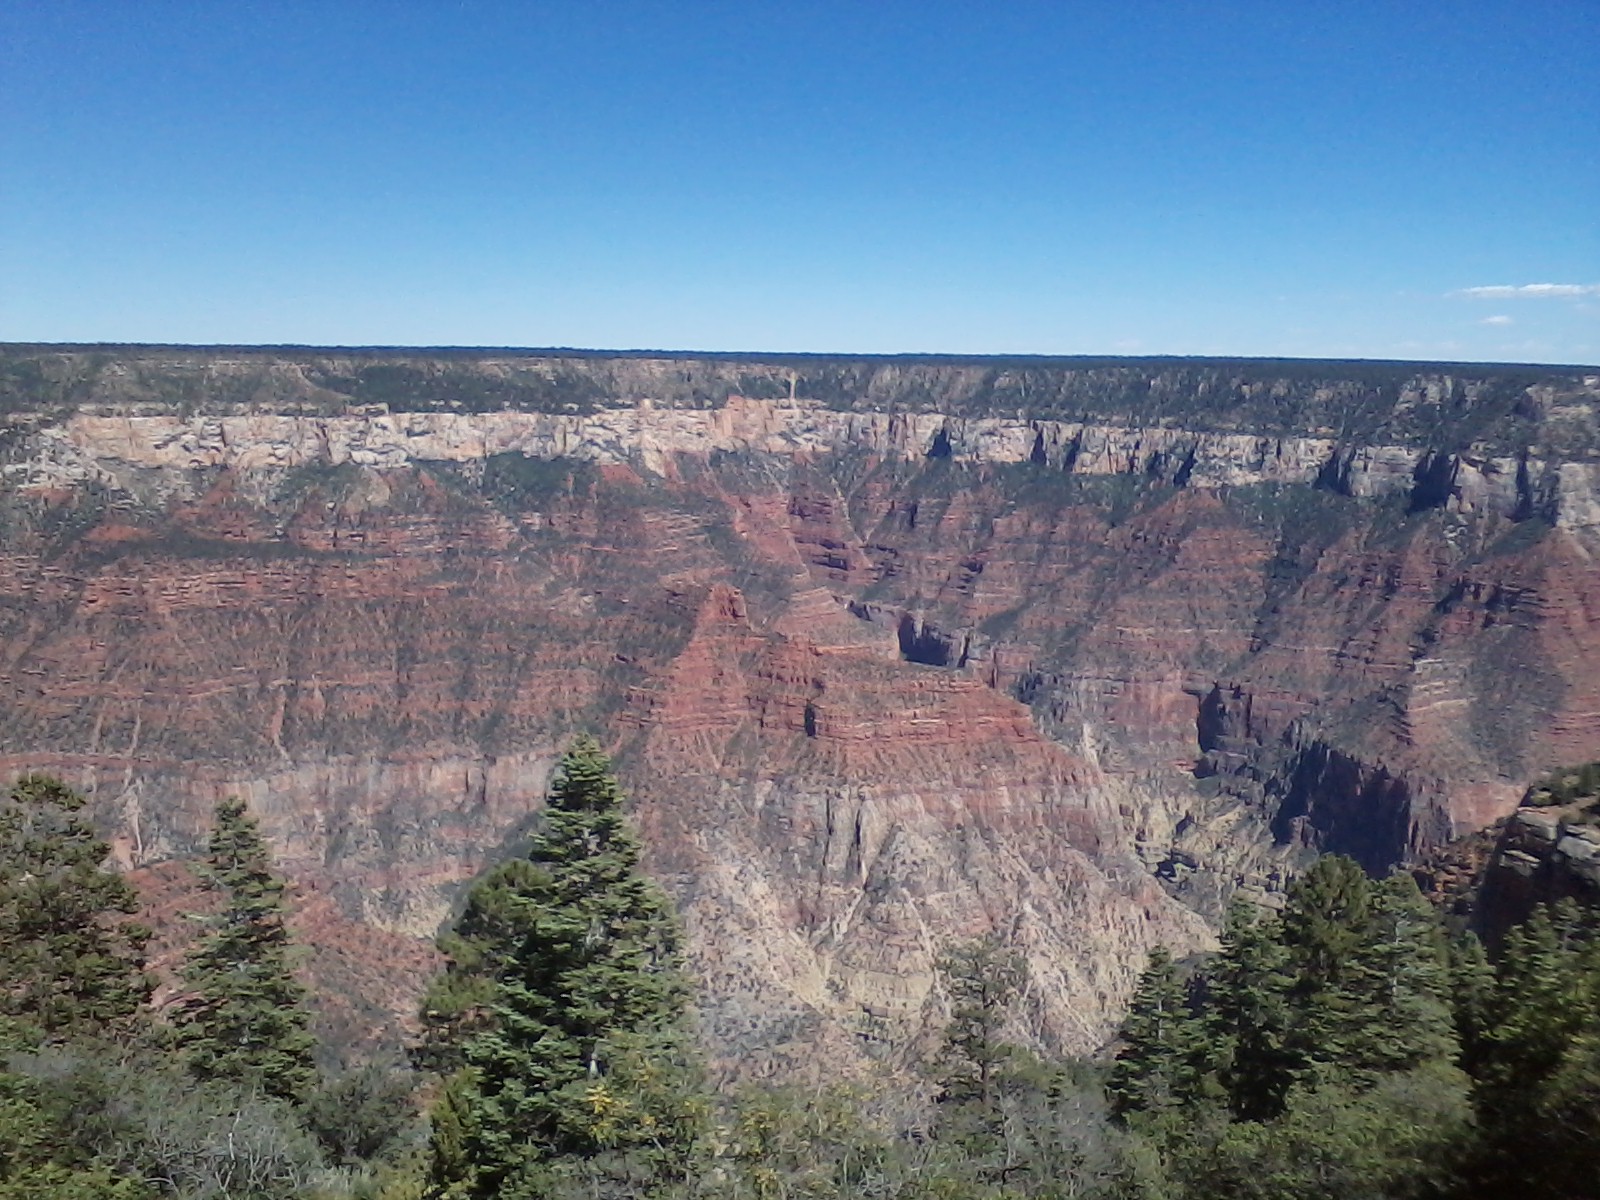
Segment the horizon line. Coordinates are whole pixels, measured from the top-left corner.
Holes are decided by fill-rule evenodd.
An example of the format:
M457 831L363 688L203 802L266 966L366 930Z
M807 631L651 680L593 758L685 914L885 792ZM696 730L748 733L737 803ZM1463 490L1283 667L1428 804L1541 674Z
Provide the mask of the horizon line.
M1032 364L1261 363L1488 368L1513 370L1570 371L1600 371L1600 364L1458 359L1424 359L1256 354L1117 354L971 353L928 351L867 352L730 350L545 346L387 344L246 343L66 341L0 341L0 354L19 351L70 352L159 351L200 353L233 352L253 353L302 352L386 355L512 356L586 359L607 358L773 362L847 362L851 361L968 364L1028 363Z

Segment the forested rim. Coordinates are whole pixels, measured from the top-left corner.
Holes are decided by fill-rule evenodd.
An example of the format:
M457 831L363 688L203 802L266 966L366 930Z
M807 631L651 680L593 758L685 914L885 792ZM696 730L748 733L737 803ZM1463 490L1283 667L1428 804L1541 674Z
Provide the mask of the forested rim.
M998 416L1159 423L1277 437L1334 430L1341 438L1453 449L1464 439L1510 453L1533 442L1557 408L1565 429L1578 407L1593 406L1595 366L1324 359L783 354L685 351L422 347L59 345L0 344L0 415L61 417L77 409L169 411L188 416L276 409L328 415L381 406L395 412L501 412L589 413L634 405L645 397L669 407L717 408L734 395L767 400L793 399L834 409L936 412L955 418Z
M316 1040L285 919L285 887L250 812L236 800L220 803L199 875L207 890L181 972L158 987L145 966L150 936L131 885L111 869L77 792L42 775L16 780L0 803L0 1200L154 1200L158 1197L353 1200L884 1198L903 1200L1091 1197L1161 1200L1592 1198L1600 1135L1600 928L1594 907L1542 905L1493 947L1448 930L1407 873L1373 881L1352 860L1325 855L1293 883L1281 912L1235 904L1216 954L1182 962L1153 953L1109 1061L1052 1060L1011 1040L1029 983L1023 957L998 939L951 944L938 966L949 1017L938 1049L893 1088L732 1085L709 1077L696 1043L678 922L663 892L639 870L640 846L605 754L581 737L562 759L530 849L485 873L441 947L448 964L428 990L410 1059L335 1070ZM1536 800L1563 804L1570 820L1600 819L1600 766L1556 775Z

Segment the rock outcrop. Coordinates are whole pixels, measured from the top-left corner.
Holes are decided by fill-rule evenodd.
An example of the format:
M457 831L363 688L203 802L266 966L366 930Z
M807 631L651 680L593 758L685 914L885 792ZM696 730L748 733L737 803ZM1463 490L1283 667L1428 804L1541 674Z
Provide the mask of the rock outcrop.
M1240 888L1268 904L1311 851L1338 848L1379 871L1505 815L1543 768L1600 755L1600 377L1572 371L1361 364L984 362L14 348L0 355L0 767L47 767L90 789L124 860L165 897L218 797L246 796L295 879L325 991L369 992L402 1014L429 962L424 947L471 875L526 834L559 747L578 728L602 731L634 793L656 872L675 890L689 928L709 1038L749 1071L896 1060L934 1025L942 1005L931 964L950 939L998 928L1029 954L1031 1032L1080 1052L1102 1044L1151 944L1188 952L1211 944L1207 921ZM353 1037L383 1024L368 1000L333 1005Z
M837 411L812 403L751 400L733 393L721 409L678 411L648 404L587 414L390 412L384 407L334 416L251 412L225 416L75 413L60 424L40 427L35 455L9 472L27 485L74 484L93 478L116 483L119 470L263 472L325 464L391 469L429 463L473 463L501 454L640 465L666 475L672 456L738 452L781 455L833 453L845 448L897 459L947 459L963 463L1029 463L1080 476L1125 476L1204 488L1262 485L1320 485L1356 498L1403 494L1414 510L1438 507L1512 517L1539 516L1562 528L1600 529L1600 464L1556 461L1527 454L1446 453L1399 445L1349 445L1332 436L1271 436L1178 428L912 413Z

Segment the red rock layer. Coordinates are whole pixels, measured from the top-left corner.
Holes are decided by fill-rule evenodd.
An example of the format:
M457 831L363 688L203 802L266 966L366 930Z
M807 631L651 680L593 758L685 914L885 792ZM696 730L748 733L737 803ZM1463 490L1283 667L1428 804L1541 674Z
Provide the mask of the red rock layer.
M202 493L152 509L86 492L11 495L0 556L0 769L47 766L92 789L126 863L151 870L200 846L210 806L229 793L248 797L298 884L300 926L320 948L319 970L345 1028L362 1035L408 1012L430 961L424 948L466 880L528 830L555 754L574 730L598 728L618 755L658 870L683 903L712 1041L753 1068L893 1059L925 1033L940 1004L931 965L950 939L1000 927L1030 954L1032 1034L1080 1050L1102 1041L1152 943L1187 951L1208 943L1204 924L1155 880L1207 907L1239 883L1270 887L1295 842L1347 838L1381 856L1493 818L1546 763L1600 757L1600 570L1580 534L1492 516L1421 512L1304 489L1228 493L1126 479L1070 480L1045 467L879 462L841 458L667 458L664 473L518 460L471 472L342 468L301 476L215 476Z

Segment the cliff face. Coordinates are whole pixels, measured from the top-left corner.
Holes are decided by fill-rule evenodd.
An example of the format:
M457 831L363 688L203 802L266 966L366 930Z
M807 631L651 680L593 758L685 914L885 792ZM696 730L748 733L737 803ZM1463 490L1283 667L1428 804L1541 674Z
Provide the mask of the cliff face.
M166 893L165 860L191 852L217 797L248 797L294 876L326 989L369 989L403 1012L428 961L421 951L466 879L528 829L553 758L573 730L601 729L635 795L655 866L684 907L713 1043L758 1068L892 1058L938 1014L931 964L946 941L1000 926L1030 955L1034 1032L1075 1051L1100 1044L1152 943L1185 952L1209 944L1205 921L1239 887L1269 899L1309 848L1337 848L1381 869L1503 815L1545 766L1600 758L1600 378L1578 372L1323 364L1013 364L181 351L64 352L15 348L0 357L0 749L6 769L49 766L92 790L123 857Z

